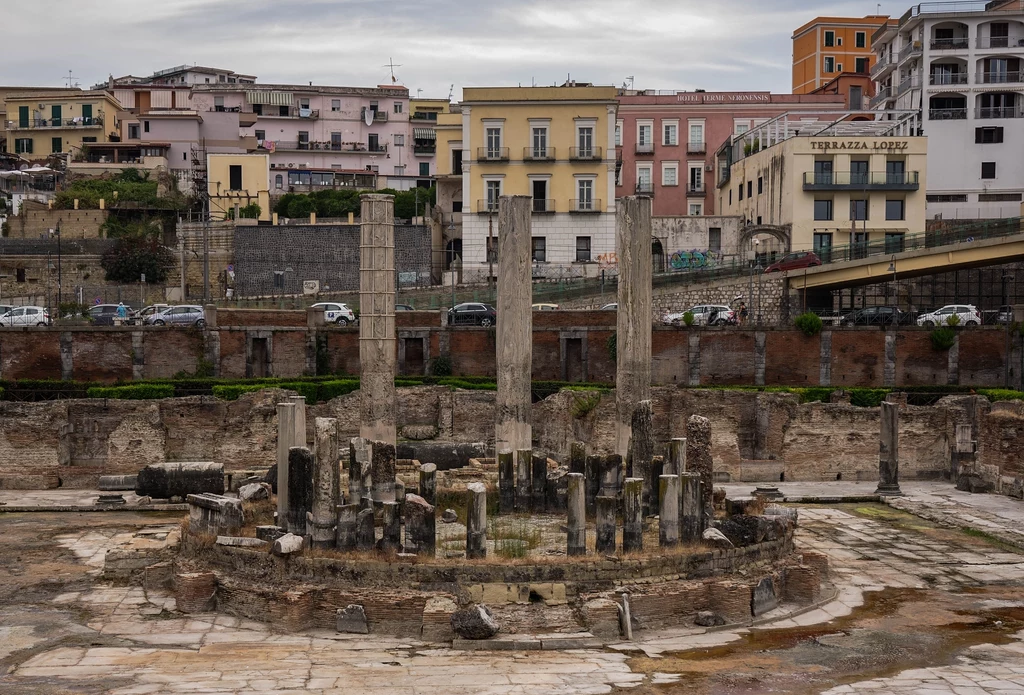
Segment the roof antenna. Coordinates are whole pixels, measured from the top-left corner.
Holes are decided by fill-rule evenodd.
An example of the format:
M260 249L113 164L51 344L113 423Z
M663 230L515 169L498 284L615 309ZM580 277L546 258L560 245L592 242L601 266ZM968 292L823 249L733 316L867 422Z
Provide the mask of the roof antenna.
M393 63L393 58L389 58L389 64L382 66L390 68L391 78L392 84L397 84L397 79L395 75L394 69L397 67L402 67L401 63L397 65Z

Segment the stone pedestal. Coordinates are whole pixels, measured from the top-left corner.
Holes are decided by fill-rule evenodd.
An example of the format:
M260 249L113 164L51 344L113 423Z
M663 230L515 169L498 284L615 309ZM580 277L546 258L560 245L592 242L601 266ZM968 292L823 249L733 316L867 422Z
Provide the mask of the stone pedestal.
M276 404L277 418L277 514L278 524L287 532L288 496L289 449L294 445L294 428L295 408L293 404L288 402L282 402Z
M532 510L536 513L543 513L546 509L547 460L546 456L534 454L532 458L531 483L531 504Z
M396 472L396 449L393 443L378 441L372 441L371 446L371 495L374 502L396 502L395 480Z
M642 495L643 481L639 478L626 478L623 487L623 534L622 549L623 553L641 552L643 548L643 522Z
M685 472L679 475L681 492L680 499L680 530L681 540L685 543L696 543L700 541L705 527L704 522L705 516L703 508L702 483L700 474L693 472Z
M567 556L580 556L586 554L586 517L585 494L585 476L580 473L570 473L568 477L568 493Z
M496 398L495 444L496 450L509 449L518 451L532 446L531 410L532 329L532 269L531 260L532 198L525 196L503 196L499 200L498 223L497 314L496 339L497 391Z
M652 516L657 506L657 485L652 468L654 452L653 415L652 403L648 399L638 403L632 414L631 427L630 449L627 464L627 475L644 480L642 502L645 516Z
M669 456L664 473L667 475L678 475L686 471L686 449L687 441L684 436L683 438L674 438L670 441L669 452Z
M405 530L406 542L405 547L406 551L431 557L435 556L436 538L435 507L419 495L407 494L404 508Z
M361 196L360 259L360 402L361 406L360 435L370 440L395 445L397 404L394 380L396 369L396 333L394 311L396 280L394 257L394 196L379 194L365 194Z
M399 511L399 503L392 501L386 501L381 503L382 507L382 537L380 543L380 549L386 552L398 552L401 548L401 517Z
M472 483L467 486L468 501L467 508L467 538L466 547L467 559L481 559L486 557L486 533L487 521L486 488L482 483Z
M419 496L428 504L432 506L436 505L436 476L437 468L436 464L430 463L425 463L420 466L419 479Z
M678 545L680 528L679 519L680 504L679 497L679 477L675 475L662 475L659 479L659 543L661 547L673 547Z
M886 401L881 403L881 419L879 469L879 483L875 493L882 496L898 496L902 495L899 485L898 463L899 415L899 404Z
M499 498L499 510L501 514L512 514L515 508L516 469L514 452L509 449L499 450L497 455Z
M314 457L308 448L303 445L289 449L288 470L288 494L287 531L298 536L307 536L307 515L312 511L313 491Z
M533 454L530 448L516 451L515 488L515 495L514 504L516 512L526 512L530 511L532 500L530 478L532 470Z
M693 414L689 419L687 425L687 459L686 464L689 471L700 475L701 483L702 509L704 519L702 523L704 528L709 525L713 511L713 463L711 447L711 423L707 418Z
M314 495L312 503L311 536L311 548L326 548L335 547L336 541L337 507L340 501L340 486L338 424L336 419L326 418L316 418L314 425L316 451L314 477Z
M357 503L337 506L336 545L337 549L343 551L351 551L356 549L359 544L358 524L361 506ZM372 516L371 518L371 532L372 530Z
M596 499L596 544L595 549L598 554L614 554L616 549L616 536L618 501L615 497L599 496Z

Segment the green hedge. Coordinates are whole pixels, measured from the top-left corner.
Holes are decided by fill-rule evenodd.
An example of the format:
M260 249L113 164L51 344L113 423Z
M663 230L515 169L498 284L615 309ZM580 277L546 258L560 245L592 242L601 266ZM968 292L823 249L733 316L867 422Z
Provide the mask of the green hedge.
M225 384L221 385L216 385L212 387L212 395L220 400L234 401L244 394L261 390L268 387L262 384L236 384L232 385Z
M978 389L977 394L987 397L990 402L1003 401L1024 401L1024 392L1005 389Z
M87 394L88 398L102 398L132 400L146 400L170 398L174 396L174 387L169 385L153 384L137 384L133 385L104 387L92 387L88 389Z

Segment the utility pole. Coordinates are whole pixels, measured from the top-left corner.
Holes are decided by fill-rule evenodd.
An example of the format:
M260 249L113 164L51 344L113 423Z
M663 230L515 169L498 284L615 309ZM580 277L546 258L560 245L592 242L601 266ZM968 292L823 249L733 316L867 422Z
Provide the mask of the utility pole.
M208 216L203 225L203 249L204 253L203 270L204 293L203 298L204 306L210 303L210 279L209 256L209 221Z
M184 233L181 228L181 220L179 216L178 223L178 239L179 253L180 275L180 297L179 301L186 302L185 289L185 256Z
M487 254L489 271L488 280L488 285L489 289L494 290L493 251L494 246L493 229L493 206L490 200L488 200L488 243Z
M56 227L58 258L58 313L60 305L62 302L62 265L61 242L61 237L60 220L58 220Z

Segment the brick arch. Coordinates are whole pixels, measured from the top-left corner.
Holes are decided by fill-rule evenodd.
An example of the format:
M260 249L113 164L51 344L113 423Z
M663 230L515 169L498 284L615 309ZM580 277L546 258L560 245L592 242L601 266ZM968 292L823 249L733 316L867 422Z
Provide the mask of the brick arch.
M768 234L776 238L783 244L785 252L791 251L791 227L788 225L779 226L773 225L750 225L743 228L739 241L741 249L745 249L754 237L761 234Z

